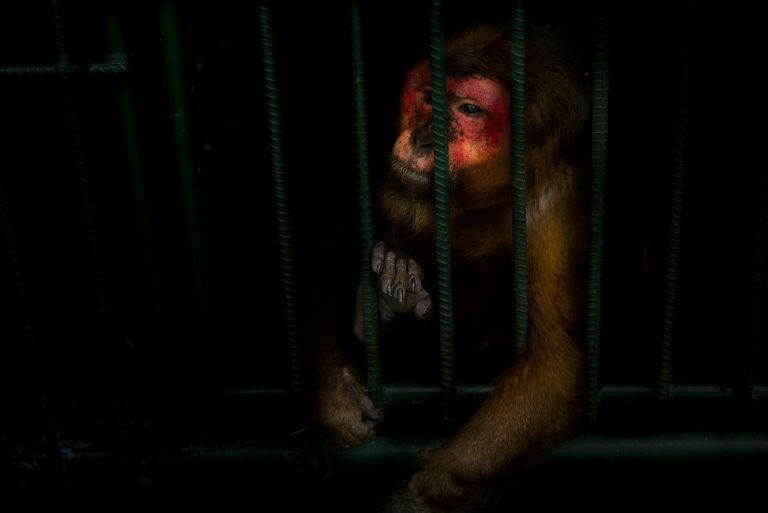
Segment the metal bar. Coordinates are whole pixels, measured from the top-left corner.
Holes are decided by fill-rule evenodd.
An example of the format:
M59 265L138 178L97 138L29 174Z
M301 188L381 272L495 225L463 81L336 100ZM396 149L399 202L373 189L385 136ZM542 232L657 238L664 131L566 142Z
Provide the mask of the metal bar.
M159 310L159 301L157 296L158 274L152 224L149 209L149 202L140 153L134 94L131 84L122 80L117 86L117 102L118 114L121 122L122 136L127 169L129 174L134 207L137 219L142 249L143 262L149 288L153 296L152 300L154 308L152 310L155 315ZM106 19L107 31L107 52L109 61L124 59L125 53L123 33L119 18L114 14L109 14Z
M383 396L387 404L408 403L417 403L438 399L441 395L441 387L432 386L388 385L383 387ZM730 387L699 385L671 385L670 390L670 400L731 400L737 396L737 390ZM649 400L654 398L657 390L652 386L610 385L601 387L599 391L599 400ZM284 402L291 393L289 389L237 389L223 392L223 397L228 400L237 401L253 401ZM474 385L456 385L455 389L458 396L471 401L484 399L492 390L492 386ZM753 390L753 398L763 400L768 399L768 387L756 386Z
M765 329L763 319L768 259L768 174L764 170L760 181L758 211L756 222L753 264L753 278L751 291L750 336L745 367L744 395L749 398L754 398L757 381L758 362L760 358L761 346L765 341Z
M0 182L0 222L3 232L9 266L12 276L16 302L16 310L10 318L16 318L22 329L23 339L29 359L28 373L37 389L37 397L38 405L44 425L45 440L47 459L56 483L62 480L63 460L62 449L57 420L51 408L51 399L48 385L41 367L41 356L40 349L36 335L27 295L26 281L24 275L16 241L15 228L6 199L2 182ZM13 366L21 365L20 361Z
M515 340L516 350L519 355L526 346L528 334L528 267L526 209L525 129L525 20L524 1L516 0L513 4L510 25L510 64L512 157L513 236L514 258L514 273L515 323L516 327Z
M271 8L270 2L263 2L260 6L259 15L268 122L273 175L275 204L277 216L277 224L285 323L289 347L289 357L291 384L294 405L299 409L302 403L301 393L302 389L301 360L298 339L298 321L296 304L293 238L288 199L287 180L284 169L284 156L282 144L282 120L272 27Z
M431 75L432 97L432 111L434 146L434 177L436 224L436 241L440 344L441 362L441 382L443 398L443 419L448 423L453 417L455 395L454 372L453 310L452 299L451 239L450 212L450 180L448 162L448 130L446 76L445 45L442 22L442 1L433 0L430 18L430 49L429 56Z
M675 151L671 201L670 224L668 236L668 253L664 312L663 317L663 333L659 382L659 399L664 400L668 399L672 378L672 349L676 320L678 293L678 277L680 249L680 236L682 220L683 193L687 143L689 83L691 70L692 35L694 4L690 2L686 7L681 29L681 52L677 114L677 125L675 141Z
M168 115L172 128L174 148L181 187L184 217L186 225L187 245L190 261L198 319L203 332L207 328L205 302L203 264L198 191L196 180L196 170L191 147L188 108L188 99L186 87L178 13L174 3L169 0L158 3L158 18L168 102Z
M57 78L60 77L72 76L76 68L69 66L65 69L57 65L28 65L24 66L0 67L0 76L10 76L33 77L41 76Z
M77 175L80 197L81 213L83 217L93 289L105 364L109 371L111 380L110 387L112 415L117 441L117 453L123 473L123 484L127 487L131 485L132 479L128 441L128 427L125 416L124 406L121 399L121 377L115 361L114 349L117 340L111 318L112 308L106 285L98 227L98 217L94 205L89 173L86 163L85 153L81 130L81 118L79 108L70 87L65 87L63 96L69 126L70 144ZM61 9L59 0L50 0L55 41L59 53L60 67L66 69L70 60Z
M551 450L532 464L537 466L558 463L574 463L595 462L610 463L644 461L664 462L695 461L761 460L768 457L768 433L763 431L723 432L696 431L637 435L615 435L605 434L583 435ZM275 442L268 444L248 444L188 447L183 451L164 452L156 458L156 465L206 463L268 462L275 471L281 468L297 469L297 464L311 457L301 444ZM399 465L422 465L418 455L421 448L439 446L445 440L441 437L410 438L387 436L381 436L355 447L333 454L333 462L343 464L367 464L374 460L379 463L390 462ZM70 460L71 464L97 464L111 459L112 455L105 453L74 451ZM33 460L45 458L42 454L30 453L29 457Z
M605 172L607 148L608 98L609 75L608 28L605 3L601 2L598 7L596 32L593 83L591 201L589 236L589 250L587 304L587 394L586 417L589 422L597 421L601 329L602 325L602 286Z
M61 65L30 65L22 66L0 67L0 76L39 77L62 78L64 79L77 77L84 74L89 75L117 75L124 74L130 71L126 56L121 54L115 54L114 59L104 62L90 64L84 67L76 66L71 64Z
M375 288L375 277L371 267L371 252L373 245L373 211L371 199L371 189L368 165L368 158L364 62L362 44L362 26L359 2L352 2L351 12L352 16L352 31L354 90L355 124L358 170L358 209L360 216L360 240L362 296L364 303L364 326L367 355L367 374L368 386L374 403L379 406L382 404L382 391L377 300Z

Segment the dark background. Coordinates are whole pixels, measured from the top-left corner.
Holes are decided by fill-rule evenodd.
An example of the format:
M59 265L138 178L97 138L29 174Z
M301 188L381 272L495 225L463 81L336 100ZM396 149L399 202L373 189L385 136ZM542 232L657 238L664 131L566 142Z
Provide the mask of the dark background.
M36 455L44 446L46 413L40 408L42 395L67 450L90 453L111 450L120 443L115 431L126 433L134 480L147 500L168 506L233 504L271 491L293 506L307 489L334 505L351 477L367 501L405 476L414 462L377 466L362 475L339 467L324 480L321 472L288 466L291 479L260 465L160 466L155 455L219 445L296 441L285 434L303 426L282 402L235 401L230 391L289 386L257 6L232 0L178 2L189 102L190 137L199 194L206 300L205 316L195 304L162 66L155 2L61 2L72 59L77 63L101 62L105 57L104 13L112 6L123 21L132 74L128 77L33 78L0 76L0 181L6 242L0 251L0 358L6 416L0 436L7 452L6 482L23 507L43 508L61 503L96 505L118 487L118 469L72 465L62 484ZM757 76L763 61L749 10L706 3L695 10L678 312L673 369L675 384L739 387L752 334L753 248L758 227L759 184L766 167L758 155L764 79ZM653 1L610 8L610 87L601 384L654 387L657 377L662 325L667 224L674 159L682 3ZM274 18L285 152L301 296L304 273L327 272L312 266L336 219L356 220L355 178L356 168L348 3L274 4ZM666 491L680 491L672 501L710 502L701 483L723 490L714 499L725 502L748 493L764 462L753 468L730 463L721 467L686 465L543 466L529 472L508 490L513 504L607 504L630 496L650 506ZM374 184L385 168L397 125L397 103L402 73L428 51L428 1L362 2L370 167ZM608 411L595 431L630 432L672 429L765 430L764 401L756 411L698 403L670 415L646 404ZM54 20L47 2L9 2L0 14L0 67L55 63ZM115 95L123 80L132 86L153 227L157 282L150 281L132 201ZM527 17L558 30L590 72L596 6L591 2L528 2ZM507 8L494 1L446 2L446 33L472 22L505 20ZM87 175L105 295L99 309L77 184ZM74 167L63 96L78 102L85 176ZM341 284L354 287L358 258L355 238L338 260L349 260L350 273ZM758 383L766 384L764 330ZM115 404L127 419L115 430Z

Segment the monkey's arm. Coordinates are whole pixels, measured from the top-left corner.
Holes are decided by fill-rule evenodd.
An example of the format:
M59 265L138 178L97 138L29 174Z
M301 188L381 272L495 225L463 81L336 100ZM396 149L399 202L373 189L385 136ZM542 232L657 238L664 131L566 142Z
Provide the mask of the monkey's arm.
M343 447L357 445L373 433L379 413L366 391L361 374L360 344L350 329L355 307L354 296L357 285L355 249L358 243L349 222L350 216L343 210L334 219L323 221L323 225L310 233L316 234L298 255L308 259L300 268L308 273L302 277L310 286L303 288L308 297L300 303L302 310L302 340L306 341L311 363L312 381L309 388L312 394L311 415L313 430L328 440Z
M320 333L312 340L315 366L315 394L312 412L313 427L328 438L343 447L355 446L373 434L376 423L380 416L365 387L356 366L342 349L337 333Z
M569 230L578 229L572 221L564 222L564 211L537 219L535 226L529 225L529 310L530 326L528 345L516 363L504 372L490 396L462 429L442 447L431 453L423 469L414 475L409 486L418 501L431 507L442 504L454 504L466 499L467 491L507 470L517 467L570 435L580 420L583 389L583 349L576 336L580 324L583 294L579 273L574 271L575 252L582 251Z

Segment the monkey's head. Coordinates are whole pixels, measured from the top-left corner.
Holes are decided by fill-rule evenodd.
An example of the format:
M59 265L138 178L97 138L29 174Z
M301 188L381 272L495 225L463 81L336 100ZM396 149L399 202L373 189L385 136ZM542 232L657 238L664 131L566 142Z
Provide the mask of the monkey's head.
M470 29L449 40L446 47L446 74L448 130L448 164L451 183L451 204L454 227L459 217L474 220L492 211L498 216L511 207L511 176L509 38L505 28L483 26ZM550 31L536 27L528 27L526 33L525 125L526 131L526 165L530 191L561 161L568 160L569 148L583 127L588 116L589 104L583 73L568 52L557 45ZM428 60L423 60L406 73L401 92L401 127L392 152L391 170L379 197L382 212L390 226L396 226L401 235L431 233L434 222L434 140L433 136L431 76Z

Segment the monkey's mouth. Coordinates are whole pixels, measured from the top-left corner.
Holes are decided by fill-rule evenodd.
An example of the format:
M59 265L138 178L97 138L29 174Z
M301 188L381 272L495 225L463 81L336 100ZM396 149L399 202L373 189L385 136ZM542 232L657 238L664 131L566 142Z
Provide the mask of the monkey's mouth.
M432 170L422 171L418 171L409 166L397 158L393 158L391 168L393 172L399 181L410 188L420 188L427 189L431 188L433 181L433 174Z

